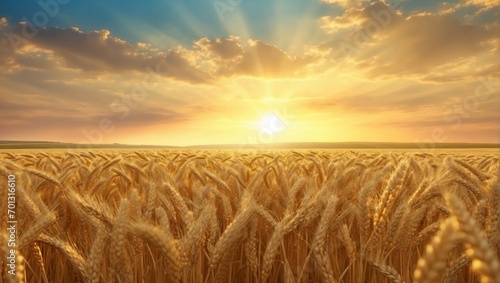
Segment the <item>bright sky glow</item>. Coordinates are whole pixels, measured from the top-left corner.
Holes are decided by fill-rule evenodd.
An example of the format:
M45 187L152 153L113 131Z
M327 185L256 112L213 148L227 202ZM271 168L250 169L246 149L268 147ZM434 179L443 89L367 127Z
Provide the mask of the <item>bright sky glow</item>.
M0 1L0 140L43 140L67 142L182 145L205 144L237 144L266 133L271 137L265 142L319 142L364 141L409 142L420 141L447 142L500 142L500 5L498 1L476 0L435 1L429 0L358 1L354 0L247 0L99 1Z

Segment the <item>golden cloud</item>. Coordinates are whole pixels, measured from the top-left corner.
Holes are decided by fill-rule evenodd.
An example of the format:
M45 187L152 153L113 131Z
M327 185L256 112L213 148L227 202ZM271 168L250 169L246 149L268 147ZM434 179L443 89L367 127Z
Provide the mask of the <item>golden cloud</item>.
M451 13L438 14L424 13L404 17L400 11L382 1L374 2L363 8L349 8L340 16L323 18L322 22L324 29L332 34L332 40L323 44L322 48L328 48L338 51L336 59L350 57L355 64L357 69L362 71L370 77L415 76L425 79L444 82L462 79L480 74L480 70L485 63L494 59L496 51L495 39L499 33L499 27L495 25L466 24L461 22ZM349 32L339 30L349 28Z

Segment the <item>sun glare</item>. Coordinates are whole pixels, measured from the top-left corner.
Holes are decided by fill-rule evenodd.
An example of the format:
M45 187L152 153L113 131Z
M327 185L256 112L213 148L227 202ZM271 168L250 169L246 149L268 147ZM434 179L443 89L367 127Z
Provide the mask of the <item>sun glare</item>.
M263 132L269 133L270 134L280 132L284 130L285 124L284 122L278 115L274 114L267 114L261 119L260 126L260 130Z

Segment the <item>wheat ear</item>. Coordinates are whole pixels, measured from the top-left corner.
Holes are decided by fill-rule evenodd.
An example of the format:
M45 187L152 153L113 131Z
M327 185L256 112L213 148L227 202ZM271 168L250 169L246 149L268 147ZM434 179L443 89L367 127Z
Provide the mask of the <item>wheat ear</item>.
M386 264L373 261L369 261L377 270L385 276L393 283L404 283L404 281L398 272L393 267Z
M443 282L446 283L453 283L458 281L455 277L455 276L460 270L471 262L471 257L467 255L463 255L451 262L449 267L446 271L443 277Z
M25 273L26 269L25 265L25 261L24 257L20 254L18 253L16 257L17 266L15 274L15 281L18 283L26 283L26 278Z
M440 274L445 268L447 264L447 259L451 250L454 248L459 238L459 234L457 233L458 227L458 221L453 217L447 219L440 225L440 229L435 237L434 236L430 244L427 245L425 254L418 262L416 270L414 272L415 283L431 283L438 279Z
M169 280L166 282L180 282L180 267L179 252L173 239L172 239L164 232L160 228L145 224L133 223L126 226L128 231L128 232L136 236L141 238L151 246L157 249L162 253L167 264L167 271L169 275Z
M121 201L111 234L111 238L112 240L110 245L111 265L111 276L116 275L120 280L118 281L131 281L132 277L131 269L129 260L126 255L126 250L125 246L126 240L126 227L129 208L129 201L126 199L122 199ZM119 264L123 266L124 274L120 272L116 272L116 266Z
M86 272L86 267L84 259L81 255L73 246L66 242L56 238L50 236L45 234L41 234L43 235L38 236L38 240L42 242L46 243L57 248L63 252L67 256L70 261L77 269L83 277L85 281L89 282L91 281Z
M338 200L337 195L332 195L329 199L324 211L313 239L312 244L314 255L319 265L322 275L323 279L331 282L333 279L333 273L330 262L325 254L325 248L324 248L326 236L331 223L332 218L335 214L336 207Z
M225 253L231 250L237 244L239 239L244 235L245 229L251 219L251 217L255 211L255 207L252 201L247 207L242 210L230 224L226 229L217 242L215 246L212 258L210 263L212 268L214 268L219 264Z
M108 232L103 224L99 223L97 230L97 234L91 249L86 264L86 272L92 283L96 283L100 282L100 275L101 265L103 258L103 248L108 235Z
M201 212L199 217L195 223L190 227L186 234L183 238L180 243L181 259L182 264L186 265L189 263L194 263L196 260L196 256L200 246L200 242L202 242L204 237L204 233L206 229L209 224L209 221L213 212L214 208L211 204L208 204Z
M487 240L483 235L482 230L478 228L476 222L472 217L463 204L454 194L448 194L446 197L447 204L451 209L458 220L459 226L467 246L467 254L473 258L472 269L480 275L481 275L481 283L500 283L500 269L498 259L494 251L492 251Z

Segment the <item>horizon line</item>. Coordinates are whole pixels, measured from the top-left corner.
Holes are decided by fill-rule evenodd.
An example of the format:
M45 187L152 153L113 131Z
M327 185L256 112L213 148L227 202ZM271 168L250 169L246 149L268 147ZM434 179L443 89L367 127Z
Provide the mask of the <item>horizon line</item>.
M489 142L392 142L370 141L347 141L325 142L291 142L244 144L221 144L205 144L175 145L139 144L113 143L85 144L68 142L24 140L0 140L0 149L20 149L24 148L29 149L29 144L38 144L38 147L30 147L35 149L52 148L77 148L82 150L96 148L139 148L143 147L162 148L224 148L255 149L292 148L326 148L324 149L333 148L345 149L352 148L395 148L406 149L417 148L422 149L445 148L500 148L500 142L493 143Z

